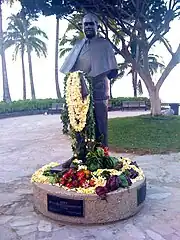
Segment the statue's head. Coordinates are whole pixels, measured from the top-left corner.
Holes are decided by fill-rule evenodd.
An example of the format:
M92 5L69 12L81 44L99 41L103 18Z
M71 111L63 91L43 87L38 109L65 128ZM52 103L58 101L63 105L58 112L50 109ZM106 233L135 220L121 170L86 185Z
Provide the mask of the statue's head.
M98 17L97 19L96 15L89 13L85 15L83 19L83 31L85 35L88 39L90 39L96 36L98 32Z

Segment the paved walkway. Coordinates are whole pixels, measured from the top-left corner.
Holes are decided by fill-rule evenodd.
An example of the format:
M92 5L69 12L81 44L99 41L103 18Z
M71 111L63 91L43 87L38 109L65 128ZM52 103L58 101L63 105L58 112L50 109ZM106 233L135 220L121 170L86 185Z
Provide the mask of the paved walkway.
M143 169L147 177L148 187L147 199L144 207L140 213L128 220L112 224L97 226L72 226L58 223L46 218L34 211L32 203L32 191L30 181L30 177L35 170L45 164L52 161L63 161L71 156L70 143L68 137L61 134L61 126L58 115L53 116L34 116L4 119L0 121L0 240L100 240L165 240L180 240L180 176L179 172L180 166L180 154L145 156L129 156L138 162ZM110 116L123 116L127 113L115 112Z

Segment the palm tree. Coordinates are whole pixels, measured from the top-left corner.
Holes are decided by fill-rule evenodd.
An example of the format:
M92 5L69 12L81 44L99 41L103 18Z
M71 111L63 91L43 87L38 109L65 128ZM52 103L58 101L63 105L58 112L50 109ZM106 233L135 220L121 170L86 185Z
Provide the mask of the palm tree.
M149 54L148 59L149 64L149 68L151 76L152 76L160 70L162 72L164 70L165 66L162 60L161 58L160 60L160 56L153 54ZM128 72L132 74L132 81L133 85L134 97L137 97L137 93L139 93L141 95L143 94L142 83L140 78L138 82L138 75L136 71L133 71L133 67L130 72ZM143 60L140 58L139 60L143 66Z
M2 9L2 4L4 1L0 0L0 49L1 59L2 69L3 85L3 101L8 102L6 103L11 102L11 98L9 88L8 78L7 71L6 62L5 53L3 37L3 29L2 24L3 26ZM11 4L14 2L11 0L12 1L7 1L5 2L9 2Z
M61 98L61 94L59 84L59 73L58 64L59 52L58 50L59 46L58 48L59 38L59 22L60 20L58 16L56 16L56 32L55 47L55 82L56 88L57 98Z
M110 80L110 99L112 99L113 98L112 93L112 88L114 84L117 80L122 78L125 74L125 72L127 68L127 64L125 62L123 63L119 63L118 66L118 73L117 77Z
M21 58L22 69L23 83L23 99L26 99L26 82L25 75L24 58L25 52L27 52L29 68L29 72L31 91L31 95L32 99L35 99L35 92L33 76L32 64L32 60L31 55L32 51L35 51L37 55L40 58L42 54L45 58L47 55L47 49L46 44L42 39L41 41L41 37L43 37L43 39L48 39L48 38L45 32L40 29L39 27L33 26L32 25L33 18L31 17L25 17L22 13L16 15L12 14L8 19L9 21L6 34L5 37L5 43L7 48L13 46L14 46L14 50L13 57L16 60L18 54L20 54Z

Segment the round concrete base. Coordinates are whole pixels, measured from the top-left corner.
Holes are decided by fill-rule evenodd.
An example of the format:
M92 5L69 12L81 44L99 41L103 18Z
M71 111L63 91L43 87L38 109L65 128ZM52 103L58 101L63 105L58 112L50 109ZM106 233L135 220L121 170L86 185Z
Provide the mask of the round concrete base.
M141 181L139 181L134 184L128 189L123 189L121 188L116 191L111 192L107 194L107 200L102 200L95 194L80 194L76 192L71 191L67 191L63 189L58 187L45 184L33 183L33 187L34 203L35 208L44 215L58 221L71 223L78 224L96 224L107 223L125 219L135 214L142 208L146 195L146 180L144 179Z

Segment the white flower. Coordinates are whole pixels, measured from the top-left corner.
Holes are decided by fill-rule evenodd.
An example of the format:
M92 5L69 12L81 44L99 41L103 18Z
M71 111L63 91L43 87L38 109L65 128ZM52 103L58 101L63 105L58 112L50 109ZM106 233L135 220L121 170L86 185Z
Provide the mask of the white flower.
M86 124L86 119L89 108L90 98L90 96L83 100L82 98L80 80L80 75L81 71L77 71L77 72L70 73L70 74L67 80L66 87L66 101L68 108L68 113L71 127L77 132L81 132L84 128Z

